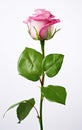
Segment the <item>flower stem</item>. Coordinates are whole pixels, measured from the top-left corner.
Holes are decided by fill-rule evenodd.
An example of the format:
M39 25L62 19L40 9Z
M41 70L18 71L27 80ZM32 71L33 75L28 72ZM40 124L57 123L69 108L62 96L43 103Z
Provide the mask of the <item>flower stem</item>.
M40 41L41 45L41 49L43 58L45 57L45 53L44 49L45 41L43 40L44 41Z
M43 120L42 113L43 101L43 96L41 91L40 102L40 130L43 130ZM41 49L43 58L45 57L44 44L45 44L44 41L40 41L41 45ZM44 76L44 72L43 70L41 81L40 79L41 87L45 86L44 85L44 80L45 74Z
M42 95L41 93L40 102L40 130L43 130L43 125L42 114L42 110L43 100Z

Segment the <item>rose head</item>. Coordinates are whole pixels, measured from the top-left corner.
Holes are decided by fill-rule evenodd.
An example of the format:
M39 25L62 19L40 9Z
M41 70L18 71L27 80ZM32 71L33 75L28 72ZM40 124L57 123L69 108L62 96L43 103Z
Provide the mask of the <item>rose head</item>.
M46 9L36 9L34 14L32 15L34 16L29 16L26 21L22 21L26 24L27 24L28 28L28 31L32 38L38 40L46 40L50 39L53 35L55 31L54 28L54 24L58 23L59 22L61 21L59 19L55 19L55 16L50 13L51 12L44 10Z

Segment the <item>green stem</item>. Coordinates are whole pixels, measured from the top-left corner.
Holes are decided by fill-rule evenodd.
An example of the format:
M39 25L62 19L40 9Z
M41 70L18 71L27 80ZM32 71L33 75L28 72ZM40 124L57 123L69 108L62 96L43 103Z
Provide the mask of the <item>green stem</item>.
M42 54L44 59L45 56L45 50L44 52L45 41L43 40L44 41L40 41Z
M43 122L42 113L43 101L43 96L41 92L40 101L40 130L43 130ZM45 57L45 55L44 52L45 54L44 47L44 43L45 45L44 41L40 41L41 45L41 49L43 58ZM44 85L44 80L45 74L44 76L44 72L43 70L41 82L39 83L41 83L41 87L45 86Z

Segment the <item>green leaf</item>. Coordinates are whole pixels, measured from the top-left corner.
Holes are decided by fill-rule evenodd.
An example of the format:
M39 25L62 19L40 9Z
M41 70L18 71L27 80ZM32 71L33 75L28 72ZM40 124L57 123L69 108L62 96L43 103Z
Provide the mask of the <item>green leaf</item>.
M42 73L42 57L41 53L40 53L35 50L31 48L25 48L21 55L20 56L18 60L18 70L19 74L30 80L35 81L39 80L40 76Z
M14 104L7 109L3 116L4 117L7 112L17 106L21 103L27 100L22 100L24 101L19 102L15 104Z
M65 104L66 98L66 91L64 87L58 86L49 85L48 87L42 87L41 90L45 98L49 100L49 101L56 102L61 104Z
M30 99L30 100L20 103L17 109L17 116L19 120L19 123L26 118L29 113L34 106L35 102L34 99Z
M43 70L47 72L46 73L48 77L52 77L56 75L57 75L57 74L61 68L63 61L64 55L60 54L51 54L47 56L46 56L43 61Z
M8 108L6 112L5 112L3 116L4 117L6 113L7 112L13 108L17 106L18 106L17 111L17 116L19 120L19 122L23 120L29 113L30 111L33 107L35 103L35 102L34 98L32 98L28 100L24 100L15 104L14 104Z

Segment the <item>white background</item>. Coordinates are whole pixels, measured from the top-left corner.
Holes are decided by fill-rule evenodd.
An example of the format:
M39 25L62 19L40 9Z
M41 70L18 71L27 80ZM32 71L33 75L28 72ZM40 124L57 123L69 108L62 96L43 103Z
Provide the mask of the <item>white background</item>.
M58 75L54 78L50 79L46 77L46 85L51 84L56 84L60 85L65 86L65 87L67 91L67 97L66 104L65 106L60 104L48 102L46 99L44 102L43 112L44 114L44 130L81 130L82 128L82 1L80 0L24 0L0 0L0 130L39 130L39 125L36 118L36 114L34 110L32 110L28 117L20 124L17 124L18 120L16 116L16 108L13 109L7 113L4 119L3 120L3 115L7 108L14 103L18 102L24 99L29 99L27 98L35 97L36 101L36 107L38 107L39 99L39 82L35 82L35 83L25 79L22 77L18 75L17 68L17 61L19 56L21 52L26 46L34 48L40 51L40 48L39 41L35 41L31 38L27 32L27 28L25 24L24 25L22 21L26 19L36 8L44 8L51 11L55 16L56 14L56 18L60 18L62 24L58 24L62 27L62 30L56 34L56 35L52 40L46 41L46 54L51 53L61 53L65 55L65 57L63 65L61 70Z

